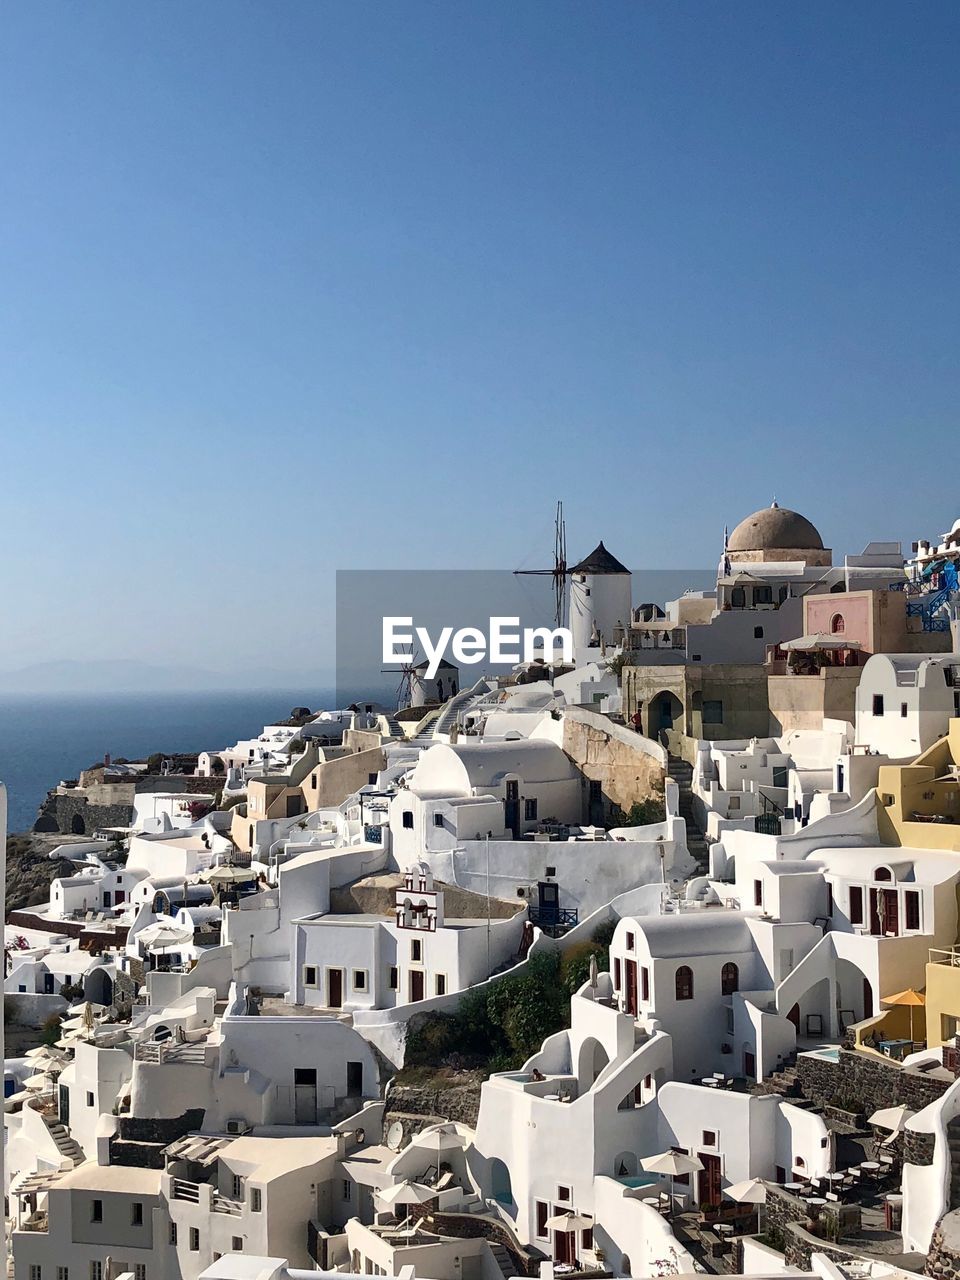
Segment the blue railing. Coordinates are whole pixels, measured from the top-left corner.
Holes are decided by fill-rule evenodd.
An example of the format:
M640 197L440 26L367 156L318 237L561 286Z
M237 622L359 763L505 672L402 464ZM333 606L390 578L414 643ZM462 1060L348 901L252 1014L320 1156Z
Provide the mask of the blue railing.
M529 911L529 919L532 924L542 928L572 928L578 924L578 910L553 906L540 907L530 906Z

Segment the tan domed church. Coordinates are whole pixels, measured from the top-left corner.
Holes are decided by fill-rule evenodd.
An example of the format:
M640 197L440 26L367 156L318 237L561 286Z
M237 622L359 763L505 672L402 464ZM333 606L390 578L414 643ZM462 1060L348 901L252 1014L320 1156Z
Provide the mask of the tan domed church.
M833 564L831 550L824 547L821 536L815 526L801 514L781 507L774 501L769 508L762 509L748 516L737 525L727 539L726 556L731 566L736 565L766 563L801 562L810 567L829 567Z

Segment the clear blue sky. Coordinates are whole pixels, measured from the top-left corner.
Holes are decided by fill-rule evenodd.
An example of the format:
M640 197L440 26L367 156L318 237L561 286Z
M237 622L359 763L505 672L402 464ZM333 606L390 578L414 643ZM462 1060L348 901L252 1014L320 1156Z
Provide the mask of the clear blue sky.
M722 527L776 497L810 516L840 553L873 538L932 536L960 515L955 466L943 460L957 445L960 12L955 3L471 3L180 2L22 0L4 7L0 67L0 413L5 601L0 668L71 655L195 663L324 665L335 567L504 567L550 554L553 501L566 499L571 553L584 554L600 536L631 566L715 564Z

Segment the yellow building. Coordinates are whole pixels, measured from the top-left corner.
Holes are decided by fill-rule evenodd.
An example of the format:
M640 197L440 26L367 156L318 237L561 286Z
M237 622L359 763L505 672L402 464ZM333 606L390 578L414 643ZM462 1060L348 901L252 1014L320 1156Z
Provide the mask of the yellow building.
M931 950L926 968L926 1039L928 1048L936 1048L952 1040L960 1030L960 949L955 947L949 950Z
M949 724L948 736L942 739L907 766L882 766L879 771L877 791L879 801L878 818L881 837L887 843L922 849L960 852L960 719L953 718Z

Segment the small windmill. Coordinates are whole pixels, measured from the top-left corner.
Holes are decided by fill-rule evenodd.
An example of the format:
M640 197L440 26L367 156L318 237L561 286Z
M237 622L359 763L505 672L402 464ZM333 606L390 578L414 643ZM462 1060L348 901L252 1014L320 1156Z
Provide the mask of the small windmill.
M413 697L413 682L416 677L417 668L421 661L415 650L413 654L404 656L400 664L400 680L397 688L396 699L397 709L401 710L411 705ZM394 668L381 669L382 674L397 674Z
M514 575L551 576L553 582L555 626L562 627L566 600L566 578L568 574L566 555L566 534L562 500L558 500L555 518L555 537L554 566L548 569L519 569L514 571Z

